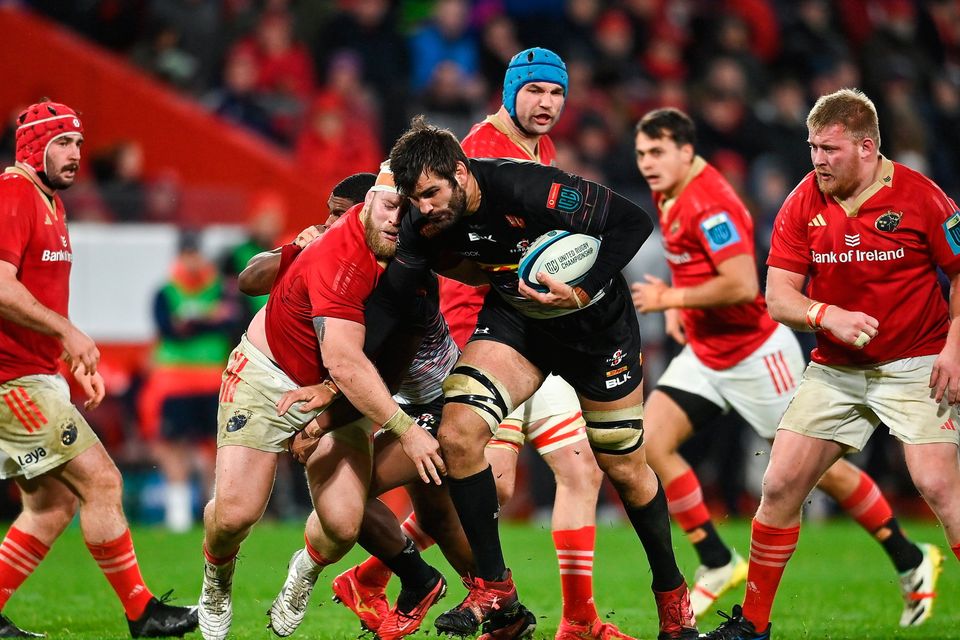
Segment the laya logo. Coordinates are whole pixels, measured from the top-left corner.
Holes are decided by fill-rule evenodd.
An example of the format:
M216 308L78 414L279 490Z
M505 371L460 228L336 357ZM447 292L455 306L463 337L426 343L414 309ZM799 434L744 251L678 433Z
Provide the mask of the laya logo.
M960 254L960 211L957 211L943 223L942 227L944 231L949 247L954 255Z
M559 183L552 183L548 196L546 205L548 209L553 209L568 213L574 213L581 207L583 200L581 193L572 187L567 186Z
M700 225L700 227L706 238L711 251L715 252L734 244L740 241L740 237L738 232L729 217L728 213L724 211L711 216L704 220Z

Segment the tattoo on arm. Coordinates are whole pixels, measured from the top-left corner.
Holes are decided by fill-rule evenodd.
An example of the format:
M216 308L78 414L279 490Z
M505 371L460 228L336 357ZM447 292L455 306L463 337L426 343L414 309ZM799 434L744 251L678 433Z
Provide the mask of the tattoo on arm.
M324 338L325 330L325 317L313 317L313 324L317 338L318 338L318 343L322 346Z

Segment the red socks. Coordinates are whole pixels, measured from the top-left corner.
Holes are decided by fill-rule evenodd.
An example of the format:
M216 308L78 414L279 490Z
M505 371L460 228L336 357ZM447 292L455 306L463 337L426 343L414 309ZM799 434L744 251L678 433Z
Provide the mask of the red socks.
M668 504L668 509L670 514L684 531L688 532L698 528L710 520L710 514L704 502L702 488L692 468L685 473L671 481L664 489Z
M554 531L553 536L558 559L561 583L562 599L562 618L567 621L583 624L590 624L599 617L594 603L592 582L595 538L595 526L588 526L574 530Z
M15 591L32 573L50 549L38 539L12 526L0 546L0 610L2 610Z
M879 488L869 475L861 471L859 484L852 494L840 503L841 507L865 529L872 534L879 529L893 517L892 509Z
M87 543L88 549L121 601L128 619L135 620L141 616L153 595L145 584L138 564L129 529L114 540L99 544Z
M743 607L743 616L753 623L758 632L764 631L769 624L770 614L775 596L786 565L794 552L799 538L799 526L783 529L773 527L763 524L755 518L752 524L751 547L746 591Z

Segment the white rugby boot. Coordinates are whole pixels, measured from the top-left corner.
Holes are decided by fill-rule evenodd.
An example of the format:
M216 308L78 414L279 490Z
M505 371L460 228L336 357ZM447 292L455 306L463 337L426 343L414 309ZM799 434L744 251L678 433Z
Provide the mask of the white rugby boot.
M917 544L923 555L922 561L916 568L900 574L900 588L904 603L904 608L899 623L901 627L919 626L930 618L936 595L935 588L943 561L943 554L937 546L925 543Z
M235 558L229 562L221 565L216 565L205 561L203 583L198 606L198 613L199 625L204 640L224 640L228 635L232 620L232 581L236 562Z
M301 624L306 614L311 593L320 574L322 567L313 561L305 549L299 549L292 556L288 566L288 574L280 592L275 599L268 613L270 620L268 626L277 636L284 637L291 635Z
M711 605L726 592L744 582L747 575L748 563L735 550L731 550L732 557L729 563L720 567L709 567L702 565L697 568L694 578L694 587L690 593L690 599L695 618L699 617L708 610Z

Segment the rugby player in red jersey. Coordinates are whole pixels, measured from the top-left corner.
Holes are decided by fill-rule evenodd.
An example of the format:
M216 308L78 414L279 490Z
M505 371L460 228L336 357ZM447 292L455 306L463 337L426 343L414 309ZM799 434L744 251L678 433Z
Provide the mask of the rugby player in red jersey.
M767 301L771 317L795 329L816 332L817 346L792 401L779 425L764 479L762 501L753 522L746 598L719 627L704 637L720 640L765 640L770 638L770 614L780 580L798 542L802 503L823 473L847 451L861 449L881 421L902 444L906 463L915 486L938 517L954 554L960 554L960 472L957 404L960 398L960 215L954 202L926 177L881 155L878 119L874 104L859 90L844 89L818 99L807 119L813 169L789 195L776 218L768 260ZM907 584L918 600L932 597L932 584ZM938 266L950 280L950 300L945 302L937 275Z
M747 562L723 543L710 518L696 474L677 448L715 415L734 409L761 437L771 440L806 366L799 345L791 330L770 318L757 282L752 218L727 180L695 152L695 126L687 115L676 109L659 109L646 114L636 126L635 144L638 168L650 186L659 213L665 252L672 274L672 286L653 277L632 286L635 305L640 312L666 311L668 332L685 348L670 364L646 402L648 460L664 484L671 513L696 548L700 561L691 598L695 614L701 616L720 595L746 579ZM922 578L933 589L940 553L933 545L917 545L906 538L879 488L869 475L842 458L829 468L817 484L880 542L901 575L910 575L909 585ZM903 590L902 626L918 625L927 619L917 611L930 609L932 597L917 598L912 588Z
M557 375L549 375L534 396L507 417L487 446L485 454L493 469L501 506L513 495L519 451L527 438L553 471L557 483L552 520L553 537L560 567L563 610L556 638L629 638L611 623L601 621L594 602L592 582L597 496L603 476L589 447L578 399L572 387ZM568 84L565 64L554 52L541 48L531 48L513 56L504 79L503 103L498 112L473 126L461 144L469 158L513 158L555 166L556 150L548 134L562 113ZM338 599L369 623L373 605L381 600L392 572L379 560L375 556L337 576L332 585ZM451 279L440 278L441 310L459 347L463 348L472 333L489 286L472 287ZM433 543L412 514L402 525L407 535L423 549ZM466 580L469 590L473 580Z
M79 510L81 531L87 546L123 605L132 637L181 636L197 627L196 607L173 607L154 597L143 580L122 506L121 474L90 426L71 402L67 382L59 373L59 359L64 358L87 397L85 408L94 409L105 396L103 380L97 370L100 354L94 342L68 319L69 280L73 257L63 204L57 192L73 185L81 158L83 128L77 112L65 105L47 100L27 107L17 118L16 163L0 177L0 333L0 449L4 452L0 477L14 479L20 490L23 508L0 545L0 609L31 574ZM22 630L0 613L0 637L41 637Z
M204 578L200 602L200 628L206 640L226 637L232 620L232 579L239 546L264 512L271 490L279 453L286 451L288 439L328 407L338 390L327 385L330 378L362 417L332 430L306 463L315 510L306 524L305 547L292 557L289 571L297 578L282 594L297 588L299 598L278 598L270 612L272 629L279 635L289 635L302 619L309 593L322 568L346 554L356 539L365 506L371 466L370 433L374 424L396 437L424 481L439 483L444 468L435 439L414 424L393 399L374 364L364 353L368 304L386 263L394 253L402 202L391 184L379 183L370 190L363 205L352 208L320 238L305 246L293 244L282 247L280 269L267 305L255 316L225 370L220 397L216 494L205 509ZM428 567L432 591L437 598L444 585L442 577ZM370 333L385 332L381 325L370 325ZM293 600L303 605L294 609L283 607Z

